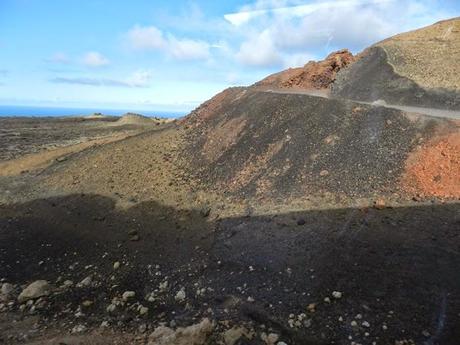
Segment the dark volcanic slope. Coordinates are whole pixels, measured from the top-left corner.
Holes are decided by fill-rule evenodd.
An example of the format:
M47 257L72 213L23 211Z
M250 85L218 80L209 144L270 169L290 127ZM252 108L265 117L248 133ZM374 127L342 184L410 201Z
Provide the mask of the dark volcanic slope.
M428 27L395 36L378 43L360 54L360 59L348 68L340 70L332 89L332 94L336 96L351 99L366 101L384 100L388 103L456 110L460 109L460 84L459 80L460 68L459 62L460 50L460 17L440 22Z
M354 102L291 94L276 94L245 89L231 89L226 93L218 95L220 107L205 106L196 110L186 122L191 127L189 131L190 143L187 153L192 157L192 169L211 187L241 196L268 196L325 195L332 194L339 197L371 197L399 192L399 179L403 172L407 156L418 145L453 124L446 120L430 118L416 115L408 116L400 111L386 108L360 105Z
M388 53L382 48L377 46L369 49L363 53L361 59L348 68L339 73L335 82L332 88L332 95L344 98L370 102L384 99L387 103L423 107L454 110L460 109L460 92L453 90L438 88L423 88L412 80L396 73L393 67L389 62Z

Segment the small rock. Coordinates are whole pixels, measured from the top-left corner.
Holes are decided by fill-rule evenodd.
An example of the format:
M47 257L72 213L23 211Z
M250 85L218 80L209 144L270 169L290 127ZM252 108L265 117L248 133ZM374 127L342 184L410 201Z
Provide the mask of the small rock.
M178 291L175 296L175 300L179 302L184 301L186 297L186 293L184 289L182 289Z
M427 338L429 338L431 336L430 332L426 331L428 330L423 330L425 331L422 331L422 335Z
M142 316L147 315L149 311L149 308L147 307L141 306L139 309L139 314Z
M121 265L120 262L118 262L118 261L113 264L113 269L115 270L119 269Z
M139 333L143 333L142 334L146 332L147 330L147 326L146 324L143 324L139 325L138 329Z
M351 321L350 325L353 327L357 327L358 325L358 323L354 320L352 321Z
M205 205L206 206L201 207L200 211L200 215L203 217L208 217L210 215L211 209L209 206Z
M60 156L62 157L57 157L55 160L58 162L63 162L67 160L69 158L65 156Z
M91 276L87 276L87 277L83 279L80 283L77 284L77 287L89 287L92 283L92 278Z
M198 324L183 328L181 327L176 330L163 326L157 327L150 336L148 345L200 345L205 344L214 327L209 319L205 318Z
M297 225L299 225L300 226L305 224L306 223L305 219L301 218L297 220Z
M85 332L87 330L86 326L82 325L78 325L74 327L73 326L71 333L73 334L77 334Z
M369 328L370 327L370 323L366 321L363 321L362 324L363 327Z
M69 288L69 287L73 286L74 282L73 284L73 281L69 280L65 280L63 283L63 287L65 288Z
M234 327L224 332L223 337L223 338L225 345L233 345L237 343L243 336L248 339L251 340L253 336L253 334L248 331L245 327Z
M331 301L329 297L325 297L324 300L324 302L329 303L331 303Z
M89 306L93 305L94 302L89 300L84 300L86 301L83 301L82 305L85 307L91 307Z
M333 297L337 299L343 298L341 297L343 296L342 292L337 291L333 291L332 294Z
M130 241L136 242L140 240L140 236L136 234L137 235L133 235L130 237Z
M110 324L109 323L108 321L102 321L100 327L101 328L108 328Z
M14 290L14 286L13 285L8 283L4 283L1 288L1 294L6 296L10 294Z
M253 297L249 296L247 299L248 302L251 303L255 302L255 299Z
M323 170L320 172L320 176L323 177L329 175L329 171L327 170Z
M25 288L21 293L18 298L18 303L23 303L29 300L37 299L38 298L49 295L51 291L51 287L47 281L43 280L39 280L34 282Z
M316 304L315 303L311 303L307 306L307 310L312 313L314 313L316 308Z
M377 199L374 203L374 207L375 209L380 210L384 209L386 206L385 200L381 198Z
M122 296L122 299L125 301L129 300L130 298L134 298L136 294L134 291L125 291Z
M109 305L106 309L107 312L112 313L116 310L117 306L116 305L112 303L112 304Z

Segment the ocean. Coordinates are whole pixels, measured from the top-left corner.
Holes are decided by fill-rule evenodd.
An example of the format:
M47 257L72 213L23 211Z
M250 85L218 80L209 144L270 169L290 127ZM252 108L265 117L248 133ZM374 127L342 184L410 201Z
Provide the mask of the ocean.
M119 116L129 112L136 113L152 117L154 116L168 118L177 118L185 115L189 112L171 111L139 110L133 109L113 109L91 108L79 108L32 106L20 106L0 105L0 117L14 116L27 117L40 117L49 116L53 117L62 116L83 116L90 115L94 113L101 113L105 115L112 115Z

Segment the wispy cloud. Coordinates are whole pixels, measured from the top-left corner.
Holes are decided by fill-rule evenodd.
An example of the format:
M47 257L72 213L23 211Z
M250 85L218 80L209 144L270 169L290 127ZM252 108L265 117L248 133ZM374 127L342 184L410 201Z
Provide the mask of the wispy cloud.
M238 62L244 65L260 67L284 67L293 62L299 66L301 56L316 56L320 57L335 49L348 48L356 52L369 45L399 32L430 24L449 15L442 10L434 10L432 6L426 5L431 0L352 0L330 1L313 1L308 4L299 4L299 1L279 0L259 0L250 5L242 7L238 12L226 14L224 18L244 37L234 56Z
M154 26L143 27L136 25L125 35L125 38L129 47L134 50L143 51L162 51L169 56L179 60L201 60L209 58L211 45L203 40L197 40L186 38L179 38L172 34L164 34L161 30Z
M47 62L61 64L67 64L71 62L70 58L65 53L61 52L57 52L50 57L46 59Z
M100 53L98 52L93 51L85 54L82 60L83 64L89 67L101 67L109 64L110 62L107 58Z
M135 72L130 76L124 79L101 78L85 77L56 77L50 80L50 81L54 83L67 84L73 84L90 86L105 87L120 87L139 88L143 88L148 87L150 82L152 78L152 72L145 70L140 70Z
M126 34L126 38L131 48L137 50L154 50L163 48L166 44L166 40L164 39L162 31L157 28L153 26L143 27L136 25Z

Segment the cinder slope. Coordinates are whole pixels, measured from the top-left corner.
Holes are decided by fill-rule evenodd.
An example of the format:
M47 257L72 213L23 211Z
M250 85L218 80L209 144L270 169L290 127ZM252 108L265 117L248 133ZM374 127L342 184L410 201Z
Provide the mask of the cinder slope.
M459 62L460 50L460 18L457 18L437 23L431 26L407 33L398 35L378 43L361 53L359 60L349 67L338 73L336 81L332 88L332 94L337 97L366 101L384 100L388 103L415 106L455 110L460 109L460 66Z
M405 195L406 187L399 182L405 173L406 159L417 146L452 131L458 133L458 124L448 120L431 118L419 115L409 115L400 111L383 107L365 106L349 101L329 99L296 94L276 94L247 89L234 89L219 95L219 107L209 111L210 107L200 108L189 117L186 122L190 129L186 156L191 157L191 171L211 189L226 192L243 198L252 197L269 198L311 196L330 196L341 199L398 195ZM417 194L418 190L416 186L411 192Z

